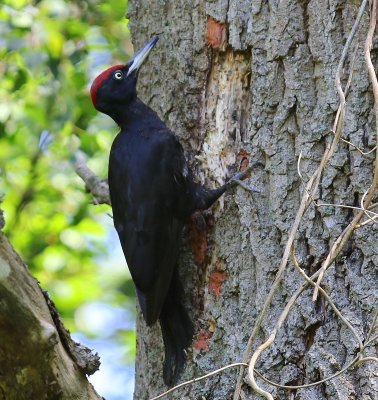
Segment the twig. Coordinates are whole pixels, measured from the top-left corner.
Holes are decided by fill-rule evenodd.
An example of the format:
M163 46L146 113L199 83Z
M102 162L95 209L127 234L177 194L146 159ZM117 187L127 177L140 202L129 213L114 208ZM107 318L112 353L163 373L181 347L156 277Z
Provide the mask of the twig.
M294 293L287 303L272 331L272 332L268 338L263 344L259 346L253 354L249 364L248 371L248 376L252 387L255 391L263 396L269 400L273 400L273 396L268 392L265 391L258 386L254 376L254 371L256 363L262 351L269 347L274 340L278 331L281 327L288 315L290 310L295 303L297 299L304 290L308 287L309 283L306 282Z
M309 204L308 200L309 198L306 192L303 197L293 225L290 232L288 240L282 260L274 282L265 302L260 312L251 335L248 341L246 349L243 358L243 362L248 361L253 343L258 333L264 317L270 305L274 295L283 278L289 256L290 249L293 242L302 217ZM240 369L233 399L238 400L241 389L244 370L243 365ZM306 185L310 189L316 177L315 173Z
M314 202L316 207L328 207L343 208L355 210L360 210L364 211L367 216L369 219L369 220L374 222L375 218L378 218L378 214L368 209L363 209L360 207L352 206L343 204L325 203L319 203L315 201Z
M355 148L361 155L365 156L370 154L376 150L377 148L377 146L376 146L370 150L366 152L365 152L358 147L358 146L347 140L341 137L340 139L344 142Z
M270 291L257 319L255 326L249 339L243 357L243 362L248 362L254 341L259 331L264 317L270 305L276 291L283 278L284 273L286 269L290 251L292 245L302 217L319 185L323 170L336 149L342 130L344 118L345 100L345 95L341 87L341 72L352 41L358 29L365 9L367 4L367 0L363 0L354 24L346 42L338 65L336 76L336 84L340 98L340 103L338 111L336 115L333 131L335 132L331 145L328 145L324 153L321 161L317 169L307 183L303 197L294 222L289 234L289 236L277 275ZM244 367L241 367L238 376L234 394L233 400L239 400L240 394L243 381Z
M360 353L350 361L350 362L339 371L330 376L323 379L319 381L301 385L282 385L272 381L267 378L255 369L255 371L258 376L267 383L273 386L283 389L290 390L294 390L307 388L319 385L328 381L332 380L354 366L358 367L363 363L369 361L373 361L378 363L378 358L369 356L368 357L360 358ZM370 342L370 340L363 345L363 351Z
M255 371L259 378L260 378L270 385L283 389L289 390L298 389L302 389L311 387L316 386L323 383L333 379L345 372L347 370L354 366L358 366L362 363L368 361L373 361L378 362L378 358L374 357L366 357L359 359L359 355L355 357L351 361L339 371L330 376L319 381L301 385L282 385L272 381L264 376L264 375L257 370ZM157 396L150 399L151 400L157 400L164 397L182 387L198 382L223 371L226 369L238 366L242 366L246 367L249 365L245 363L233 363L202 376L182 383L171 388L167 391ZM366 343L364 347L366 347Z
M360 349L361 353L363 349L363 344L361 339L357 332L346 318L342 314L337 308L336 306L329 296L325 291L325 290L320 287L319 290L325 298L335 313L345 325L346 325L356 338ZM294 247L293 245L291 253L291 258L295 267L300 274L310 285L315 286L316 284L305 272L300 266L296 257Z
M263 350L269 347L274 340L276 336L278 330L281 324L278 322L272 332L268 339L262 344L261 344L253 354L248 368L248 375L251 385L255 392L259 394L269 400L274 400L273 396L268 392L259 387L255 379L254 374L254 370L256 362ZM289 302L286 306L285 310L288 308L289 304L294 305Z
M312 194L307 191L307 193L311 199L314 206L319 207L326 207L324 206L331 207L344 208L362 211L364 212L368 219L369 220L362 222L364 223L357 224L356 228L363 226L370 222L376 222L375 219L378 218L378 214L370 210L378 206L378 204L374 204L370 205L368 209L364 208L364 200L369 189L363 194L361 201L361 207L351 206L343 204L327 203L319 203L313 198ZM301 170L300 166L302 158L302 153L300 152L297 162L297 172L303 184L305 183Z
M376 16L377 0L373 0L370 16L370 20L369 29L365 43L365 61L367 65L369 75L373 88L375 112L376 114L376 128L377 144L378 142L378 82L371 59L370 54L376 23ZM353 219L348 226L337 239L331 249L326 259L321 268L319 276L317 280L313 296L313 300L316 300L320 284L326 270L333 262L344 247L364 214L364 211L360 211ZM368 208L375 194L378 183L378 151L376 152L375 165L373 179L364 203L363 206L364 209Z
M233 363L218 369L212 372L207 374L190 380L182 383L173 387L165 392L157 396L150 399L151 400L157 400L180 388L193 383L198 382L212 376L232 367L243 366L248 366L248 364L244 363Z
M369 345L370 345L374 342L378 340L378 335L376 336L375 336L371 338L365 342L364 347L365 348Z
M375 222L376 218L378 218L378 216L375 212L373 216L372 216L368 219L358 224L357 223L357 228L359 228L371 222L371 220ZM376 209L374 208L378 207L378 203L373 203L375 204L371 204L366 211L369 213L372 212L369 210Z
M349 369L355 365L359 360L359 355L355 357L346 365L339 371L330 376L318 381L307 384L299 385L282 385L277 383L270 380L264 376L259 372L256 369L255 371L258 376L267 383L271 385L282 389L291 390L303 389L320 385L321 384L334 379L338 376L342 374Z
M245 190L251 193L251 194L256 193L261 193L261 190L251 185L246 184L244 181L238 179L234 179L233 182L237 183L240 186Z
M373 361L377 363L378 365L378 357L367 356L369 357L365 357L360 359L356 362L356 365L357 367L364 362L371 361Z
M313 280L319 272L315 273L312 277L308 277L306 273L300 267L294 253L294 246L291 247L291 258L297 270L306 281L293 295L288 302L280 316L269 338L261 345L258 348L254 353L249 364L248 375L252 387L255 391L269 400L273 400L272 396L269 392L265 391L258 386L254 377L255 367L257 361L262 351L269 347L274 340L277 333L288 316L290 310L295 303L300 294L310 285L316 286ZM360 351L362 353L364 346L360 337L354 328L340 312L324 290L321 288L319 289L331 306L335 313L350 330L356 338L359 345ZM336 374L321 381L306 385L301 385L305 387L314 386L334 378L349 368L355 361L355 359L352 363ZM291 387L282 385L279 387L283 387L286 389L296 389L301 387Z
M88 191L93 195L95 204L110 204L109 189L107 181L99 179L95 173L86 165L85 158L80 152L75 154L74 168L77 174L84 182Z
M376 327L376 325L378 317L378 308L377 306L373 320L366 339L369 340L374 331L374 330Z
M372 217L368 214L372 212L368 210L365 207L365 200L366 196L368 193L369 189L366 191L365 191L361 199L361 208L368 219L370 223L371 222L376 223L375 219L378 215L375 213L373 213L373 217Z

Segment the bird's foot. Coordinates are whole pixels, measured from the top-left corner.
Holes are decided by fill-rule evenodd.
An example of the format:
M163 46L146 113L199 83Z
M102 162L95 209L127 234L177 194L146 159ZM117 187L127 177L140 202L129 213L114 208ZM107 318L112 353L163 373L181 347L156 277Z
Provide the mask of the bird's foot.
M247 185L246 183L241 180L234 179L233 182L238 185L242 187L244 189L250 192L251 193L261 193L261 190L251 185Z
M261 190L258 189L250 185L246 184L243 180L244 179L248 176L254 167L254 165L251 165L244 170L240 172L239 172L232 177L230 179L227 183L228 186L231 187L238 185L240 186L251 193L261 193Z

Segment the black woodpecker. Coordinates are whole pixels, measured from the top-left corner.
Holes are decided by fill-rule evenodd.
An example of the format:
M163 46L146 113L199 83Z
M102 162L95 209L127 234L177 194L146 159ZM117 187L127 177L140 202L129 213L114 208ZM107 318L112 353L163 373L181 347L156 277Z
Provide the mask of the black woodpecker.
M101 73L94 81L91 87L91 96L94 107L99 111L108 115L119 125L120 131L113 143L110 154L108 178L114 222L124 254L134 282L144 319L149 326L159 321L161 327L165 350L163 377L166 384L171 385L176 382L185 364L185 349L191 345L194 330L193 325L182 303L182 287L178 278L177 265L180 243L183 227L194 211L207 209L229 188L235 185L246 173L240 173L218 189L210 190L196 183L184 155L183 148L176 137L154 111L137 97L136 88L138 73L140 67L158 40L157 35L141 49L127 64L114 66Z

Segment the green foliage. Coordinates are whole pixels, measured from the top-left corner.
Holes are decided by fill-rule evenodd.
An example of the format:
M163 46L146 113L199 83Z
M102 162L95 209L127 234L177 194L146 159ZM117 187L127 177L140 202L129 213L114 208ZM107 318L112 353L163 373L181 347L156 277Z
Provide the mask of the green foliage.
M101 302L114 307L130 307L130 297L135 295L130 288L130 278L120 253L114 258L107 249L116 245L108 235L112 225L109 206L92 206L90 195L86 194L83 183L74 173L71 161L78 149L88 155L90 167L100 176L106 176L108 154L116 128L110 119L97 113L90 101L88 89L96 73L109 64L127 61L131 47L125 16L126 3L116 0L104 1L58 0L3 0L0 6L0 189L3 200L2 207L5 211L6 233L44 288L48 289L70 329L74 331L80 326L82 332L89 336L93 335L90 325L77 322L82 308L93 302ZM117 329L112 333L116 340L127 343L133 349L134 334L131 330L123 334Z

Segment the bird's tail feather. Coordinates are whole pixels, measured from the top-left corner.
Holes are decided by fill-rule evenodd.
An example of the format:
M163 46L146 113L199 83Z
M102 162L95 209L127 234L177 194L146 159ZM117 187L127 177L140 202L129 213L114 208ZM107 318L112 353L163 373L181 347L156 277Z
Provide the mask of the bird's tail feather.
M177 272L175 272L161 313L159 319L161 327L165 350L165 357L163 371L163 378L165 383L169 386L173 385L178 380L179 376L183 370L185 364L186 356L185 349L189 347L192 341L194 330L193 325L183 305L182 298L183 289L177 275Z

